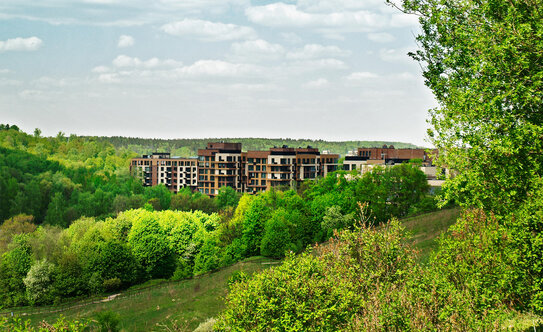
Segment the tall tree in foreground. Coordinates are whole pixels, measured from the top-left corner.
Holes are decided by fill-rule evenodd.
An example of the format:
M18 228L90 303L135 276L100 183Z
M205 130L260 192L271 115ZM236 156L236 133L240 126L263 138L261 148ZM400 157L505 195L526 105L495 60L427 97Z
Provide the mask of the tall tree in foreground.
M509 1L489 0L478 1L436 0L403 0L403 10L418 15L422 28L418 38L419 50L410 55L422 64L426 84L434 93L440 106L430 111L432 129L428 132L431 140L440 152L439 158L442 164L455 171L456 177L446 184L446 197L465 205L481 207L499 214L506 214L525 200L541 176L543 161L543 19L543 0L513 0Z

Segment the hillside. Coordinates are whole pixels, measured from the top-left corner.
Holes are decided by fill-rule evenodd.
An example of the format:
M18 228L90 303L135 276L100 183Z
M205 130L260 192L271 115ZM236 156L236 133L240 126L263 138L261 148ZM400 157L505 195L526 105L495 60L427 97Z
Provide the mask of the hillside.
M121 137L116 136L112 137L94 137L99 142L105 142L110 143L117 149L126 149L141 154L146 154L159 151L162 152L171 152L172 155L184 157L197 156L197 150L205 147L208 142L219 141L240 142L244 151L253 150L266 150L274 146L288 145L290 147L305 147L309 145L322 151L326 150L344 156L348 151L353 150L359 147L380 147L384 145L393 145L397 148L413 148L418 147L410 143L379 141L330 141L306 139L270 138L214 138L192 139L155 139L143 138Z
M138 294L137 289L146 286L142 284L126 292L127 296L119 296L111 301L86 305L61 312L69 319L93 319L98 312L109 310L120 314L121 318L120 326L126 331L141 330L164 330L175 327L182 331L187 330L192 330L211 317L215 317L224 307L223 298L227 291L227 280L237 271L243 271L250 274L274 265L266 263L274 261L260 259L255 257L243 261L213 273L189 280L149 288ZM437 237L453 223L459 214L459 209L448 209L405 219L403 223L407 231L412 235L411 239L416 247L421 250L420 258L424 261L436 244ZM51 313L33 314L29 316L34 325L42 320L53 321L57 319L60 313ZM55 311L57 307L53 306L41 308L42 311ZM35 312L36 308L30 308L31 312ZM88 301L82 300L80 304L84 304Z

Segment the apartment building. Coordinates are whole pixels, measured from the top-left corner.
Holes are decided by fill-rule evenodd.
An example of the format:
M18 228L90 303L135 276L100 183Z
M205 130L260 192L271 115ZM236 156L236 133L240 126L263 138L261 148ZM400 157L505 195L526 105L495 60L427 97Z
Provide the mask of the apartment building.
M262 192L278 186L288 187L297 182L314 179L320 176L325 176L330 172L337 170L339 154L320 154L319 150L309 146L305 148L275 147L265 151L252 151L242 152L241 143L212 142L207 144L206 149L198 149L198 158L171 158L169 153L155 153L149 156L145 155L140 158L134 158L131 163L131 171L140 176L145 186L153 186L161 183L165 185L173 192L177 192L183 187L188 187L210 196L216 196L222 186L230 186L239 192L256 193Z
M241 143L234 143L216 142L214 143L208 143L205 149L198 149L198 169L199 173L198 180L198 190L203 193L212 196L217 195L220 187L225 186L229 186L235 189L239 192L242 192L246 189L242 180L241 171L242 167L241 162Z
M268 178L268 174L269 170L268 161L270 155L270 151L248 151L242 153L242 181L245 185L244 192L253 193L263 192L270 188L271 184L270 180Z
M171 157L169 153L154 153L151 155L144 155L140 158L136 158L132 159L130 166L131 173L140 178L144 186L154 186L161 183L165 185L170 191L176 193L182 188L187 187L193 190L197 189L198 179L198 160L195 158L187 158Z

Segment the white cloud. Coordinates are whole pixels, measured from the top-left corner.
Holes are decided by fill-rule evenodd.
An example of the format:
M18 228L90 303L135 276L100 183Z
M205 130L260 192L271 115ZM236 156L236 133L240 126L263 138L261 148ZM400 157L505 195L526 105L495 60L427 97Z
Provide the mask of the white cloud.
M395 41L395 37L389 33L383 32L379 32L381 33L368 33L368 39L375 42L380 43L389 43Z
M374 8L379 8L384 6L384 0L362 0L364 1L356 0L297 0L297 6L302 9L309 12L331 12L339 10L356 10Z
M187 36L207 41L224 41L244 39L256 39L257 35L254 29L250 27L228 24L217 22L213 22L195 19L185 19L183 20L166 24L161 27L162 31L175 36Z
M287 53L287 58L292 59L310 59L321 58L338 57L342 57L349 56L352 52L343 50L336 46L325 46L317 44L308 44L301 49L291 52Z
M239 64L218 60L200 60L191 65L176 69L176 73L181 76L192 77L207 77L211 76L218 77L227 77L250 76L258 75L260 70L257 66L246 64Z
M110 71L110 69L106 66L98 66L94 68L93 67L92 72L97 73L106 73Z
M34 51L39 49L43 45L43 41L37 37L34 36L29 38L22 38L20 37L12 39L9 39L5 41L0 41L0 52L11 51Z
M371 31L377 28L385 27L386 23L386 18L379 14L368 11L351 11L322 13L309 13L298 9L296 5L292 5L283 3L274 3L268 5L251 7L246 9L245 12L248 19L254 23L274 27L318 27L326 29L340 29L343 31Z
M153 1L141 0L43 0L37 1L3 0L0 3L0 19L20 19L45 22L55 25L65 24L74 25L121 26L139 26L145 24L160 24L183 17L195 16L202 17L208 15L216 16L237 8L243 8L251 4L248 0L157 0Z
M116 45L120 48L123 48L130 47L134 45L135 41L133 37L128 35L121 35L119 38L118 45Z
M379 77L377 74L369 72L353 72L345 78L351 81L361 81L370 79L374 79Z
M329 85L329 81L327 79L323 78L319 78L319 79L311 81L308 82L303 85L305 88L316 89L325 87Z
M131 57L124 55L118 55L112 62L115 67L125 67L146 68L148 69L160 67L178 67L182 65L182 62L176 61L171 59L161 60L155 57L145 61L143 61L136 57ZM105 67L100 66L95 68L94 70L104 70Z
M6 74L11 73L11 70L7 69L0 69L0 74Z
M282 45L278 44L273 44L261 39L235 43L231 44L231 50L233 54L233 59L248 61L253 62L257 62L265 60L274 60L278 59L284 55L285 51Z

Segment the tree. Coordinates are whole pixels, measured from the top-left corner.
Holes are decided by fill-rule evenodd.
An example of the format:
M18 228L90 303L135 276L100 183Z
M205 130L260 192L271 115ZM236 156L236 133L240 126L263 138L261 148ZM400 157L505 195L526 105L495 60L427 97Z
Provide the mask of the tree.
M284 257L286 252L292 247L291 242L290 225L288 212L284 209L280 208L273 213L270 219L266 221L264 233L261 242L260 251L263 256L278 258Z
M60 192L56 192L51 201L48 207L44 222L50 225L56 225L64 227L68 226L65 220L64 215L66 209L66 205L64 196Z
M26 287L28 297L31 304L40 304L49 302L52 300L53 282L54 282L55 266L46 260L42 260L34 263L30 269L27 275L23 280Z
M138 263L144 268L147 275L152 278L169 277L175 268L175 261L174 254L168 242L165 232L160 226L157 220L157 216L155 212L140 211L140 215L138 219L134 220L133 225L128 235L128 243Z
M38 138L42 136L41 135L42 131L38 128L35 128L34 133L34 137Z
M237 192L231 187L228 186L224 186L219 189L219 193L215 199L217 200L217 204L219 209L223 209L230 206L231 207L235 207L239 201L241 194Z
M522 202L541 176L543 161L543 41L543 13L540 9L543 4L542 0L521 0L505 1L403 0L404 10L418 15L423 30L417 38L420 48L411 56L422 64L426 84L434 93L440 106L430 111L432 128L429 132L430 139L440 152L438 161L452 170L456 176L448 181L445 186L446 199L455 200L463 205L480 207L504 215Z

